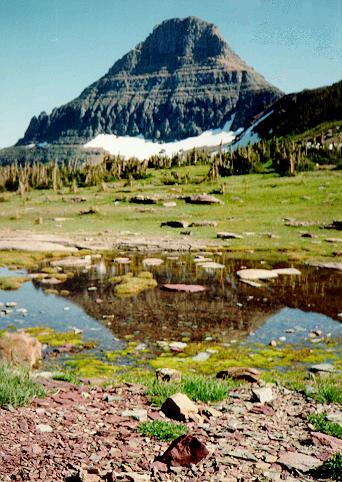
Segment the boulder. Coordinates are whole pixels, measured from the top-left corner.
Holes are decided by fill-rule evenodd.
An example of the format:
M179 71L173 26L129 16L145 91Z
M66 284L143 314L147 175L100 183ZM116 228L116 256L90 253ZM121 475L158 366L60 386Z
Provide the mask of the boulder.
M198 463L209 454L209 452L205 445L196 437L189 435L182 435L172 442L171 444L164 453L159 459L159 461L166 464L170 466L188 466L191 464L196 464Z
M140 195L136 195L138 196L135 196L130 199L130 203L143 204L157 204L158 200L157 198Z
M198 292L202 292L206 290L206 287L201 285L181 284L163 284L161 288L168 291L181 292L194 293Z
M170 350L176 352L183 352L187 345L187 343L183 342L173 342L169 344L169 346Z
M252 368L235 367L231 367L217 373L216 377L224 379L229 378L236 380L244 380L251 383L259 382L261 374L259 370Z
M217 198L211 195L204 194L200 195L195 195L184 198L187 203L198 204L204 204L208 205L213 204L222 204L224 203Z
M169 368L160 368L156 370L156 377L158 381L166 382L173 381L181 381L182 376L180 372L178 370Z
M254 389L252 390L253 398L256 401L263 404L266 403L271 402L274 398L274 396L271 388L267 387L262 387L264 388L260 388Z
M30 369L38 367L42 357L42 345L37 339L25 333L7 333L0 337L0 361L4 361L16 365L27 365Z
M222 239L242 239L243 237L242 235L234 233L228 232L220 232L218 233L217 234L217 238Z
M173 220L169 221L163 222L161 224L161 227L165 226L175 228L187 228L189 224L189 223L183 220Z
M168 417L177 420L182 421L186 421L192 419L197 419L198 411L199 410L197 406L186 394L181 393L177 393L166 399L161 408L161 411Z

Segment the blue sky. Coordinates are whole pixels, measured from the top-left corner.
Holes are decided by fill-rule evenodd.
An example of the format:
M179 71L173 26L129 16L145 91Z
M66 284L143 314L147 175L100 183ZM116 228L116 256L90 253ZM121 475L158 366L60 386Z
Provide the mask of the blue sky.
M341 78L341 50L342 0L0 0L0 147L11 145L23 135L31 117L60 105L79 95L84 88L104 74L114 62L148 35L155 25L168 18L194 15L214 23L218 26L225 39L236 52L268 80L286 92L291 92L333 83Z

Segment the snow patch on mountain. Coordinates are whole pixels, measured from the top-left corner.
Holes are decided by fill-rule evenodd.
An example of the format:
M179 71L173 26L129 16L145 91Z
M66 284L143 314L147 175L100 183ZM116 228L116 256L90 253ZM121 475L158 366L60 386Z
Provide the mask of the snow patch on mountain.
M193 148L209 147L229 144L235 139L236 133L230 130L230 128L234 120L235 113L222 129L214 129L206 131L198 136L188 138L178 141L166 143L159 143L144 139L142 136L135 137L125 136L118 136L110 134L100 134L83 146L86 148L101 148L113 155L119 155L126 158L135 157L141 160L148 159L150 156L158 154L167 156L171 156L181 151L191 150Z

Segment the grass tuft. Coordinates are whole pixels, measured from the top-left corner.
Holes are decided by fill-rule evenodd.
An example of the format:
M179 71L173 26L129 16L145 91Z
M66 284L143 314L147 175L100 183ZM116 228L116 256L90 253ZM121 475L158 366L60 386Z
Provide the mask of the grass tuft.
M339 438L342 438L342 427L340 424L328 421L326 413L322 413L318 414L308 414L308 420L313 426L314 424L315 429L319 432Z
M317 471L317 476L320 477L328 478L331 480L341 480L342 468L342 452L339 452L326 461L324 463Z
M238 386L238 383L231 380L221 380L199 376L189 377L185 377L181 382L167 383L155 380L150 384L148 386L146 394L150 399L151 403L156 406L161 406L167 398L178 392L182 392L189 396L193 401L212 402L217 402L227 398L229 390Z
M33 398L45 396L45 388L31 379L30 376L29 371L23 368L21 369L15 369L8 365L2 363L0 366L0 406L10 405L14 407L24 405L30 402Z
M0 290L4 290L8 291L15 290L19 289L23 283L29 280L29 278L25 277L15 277L1 276L0 279Z
M138 430L142 435L154 438L161 441L171 441L184 434L188 431L185 425L176 423L159 420L155 420L150 422L144 422L139 425Z
M334 377L332 376L325 380L320 381L316 392L312 395L315 400L321 403L342 403L342 392L341 379L338 377Z

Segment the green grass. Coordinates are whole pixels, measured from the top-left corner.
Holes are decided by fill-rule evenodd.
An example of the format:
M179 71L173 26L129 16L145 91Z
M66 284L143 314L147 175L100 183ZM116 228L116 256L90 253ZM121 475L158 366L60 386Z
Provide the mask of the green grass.
M192 183L175 186L165 186L161 181L166 172L151 169L149 178L133 182L132 186L124 187L124 182L108 183L108 191L98 193L98 188L80 188L78 196L87 199L83 204L71 202L71 198L76 197L66 189L60 194L49 191L32 191L28 200L23 202L16 193L7 193L6 209L0 205L0 222L3 229L25 229L31 232L60 233L66 236L73 235L95 235L106 230L110 225L113 232L128 231L154 237L162 237L166 235L176 241L180 240L180 229L161 227L160 223L173 219L184 219L190 222L207 219L219 221L217 228L201 227L192 229L192 240L216 241L216 233L220 231L230 231L240 233L251 232L256 233L239 239L223 242L232 252L253 250L271 256L277 253L293 258L304 259L330 256L339 248L332 243L327 243L323 240L333 234L321 229L320 225L328 223L339 217L341 210L341 172L321 171L302 173L294 177L280 177L274 174L253 174L223 178L216 182ZM124 200L116 204L112 202L124 192L124 197L128 199L136 194L159 195L166 200L175 195L174 189L178 189L180 196L213 191L219 189L223 184L225 194L217 195L225 205L204 206L188 204L177 198L177 207L165 208L161 202L151 207L145 207L132 204ZM318 221L316 225L304 229L317 237L316 239L302 238L300 232L303 228L289 227L285 226L283 220L286 216L302 220ZM188 173L191 179L202 177L208 172L210 166L191 166L175 169L180 176ZM84 216L79 216L79 211L95 205L100 213L91 215L91 222L84 224ZM54 219L60 217L66 218L57 228ZM45 221L42 225L36 224L35 219L41 215ZM268 231L280 237L270 240L267 235ZM16 219L16 211L21 213L20 219Z
M167 398L178 392L186 393L193 401L212 402L217 402L223 400L228 397L228 393L230 389L234 388L239 385L231 380L220 380L207 377L197 376L190 377L186 376L181 382L176 383L160 382L155 380L147 386L147 390L146 393L153 405L160 407Z
M341 480L342 468L342 452L339 452L326 461L324 463L316 472L316 475L319 477L329 478L330 480L334 480L336 481Z
M53 372L52 379L55 380L59 381L63 381L74 384L75 385L79 385L80 383L80 379L70 370L66 371Z
M139 425L138 430L142 435L154 438L161 441L171 441L184 434L188 431L185 425L176 423L159 420L155 420L150 422L144 422Z
M342 427L340 424L328 421L326 413L322 413L318 414L308 414L308 420L315 428L319 432L321 432L338 438L342 438Z
M342 385L340 377L329 377L329 379L319 382L316 392L313 394L313 398L317 401L321 403L342 403Z
M45 396L45 390L42 386L31 379L28 370L22 369L15 369L6 364L0 364L0 406L10 405L14 407L24 405L30 403L31 400L36 397L41 397Z

